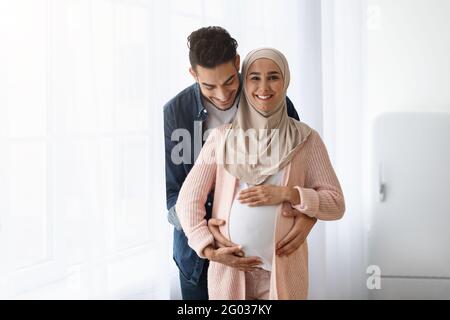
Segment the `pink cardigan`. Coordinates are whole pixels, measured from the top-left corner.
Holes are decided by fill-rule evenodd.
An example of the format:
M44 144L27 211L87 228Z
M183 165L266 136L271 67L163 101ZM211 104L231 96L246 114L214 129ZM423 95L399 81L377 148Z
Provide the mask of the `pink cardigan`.
M200 257L204 258L203 251L206 246L214 243L214 238L208 229L205 217L205 204L209 192L215 188L212 216L227 221L235 195L238 180L224 169L222 165L216 163L215 155L221 146L226 131L231 125L226 125L212 131L201 151L200 155L181 188L176 207L176 211L184 231L188 238L188 243ZM313 130L291 162L286 168L282 185L295 187L299 190L301 203L294 207L303 213L321 220L336 220L341 218L345 210L344 198L338 180L330 162L325 146L318 133ZM306 241L295 252L288 256L279 257L274 253L271 277L270 299L306 299L308 291L308 250ZM211 261L208 270L208 288L210 300L222 299L245 300L245 273L236 269ZM281 205L278 205L275 232L275 243L281 240L293 226L294 219L285 217L281 213ZM229 239L228 222L221 228L222 233Z

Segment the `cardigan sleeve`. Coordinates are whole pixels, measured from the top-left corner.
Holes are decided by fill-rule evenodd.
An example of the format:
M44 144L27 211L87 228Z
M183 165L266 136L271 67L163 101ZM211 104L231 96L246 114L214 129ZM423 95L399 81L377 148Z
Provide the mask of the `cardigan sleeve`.
M217 130L213 130L202 148L198 157L193 167L190 171L181 188L176 205L176 210L182 227L188 239L189 246L196 252L199 257L204 258L203 251L207 246L214 243L214 238L207 226L205 203L206 203L208 194L212 189L215 183L216 175L215 147L216 143Z
M300 197L300 204L293 206L297 210L311 217L314 217L320 220L335 220L339 219L343 216L345 209L345 204L343 194L338 180L330 160L325 145L317 132L312 133L312 146L309 151L305 184L303 187L296 186L295 188L299 191Z

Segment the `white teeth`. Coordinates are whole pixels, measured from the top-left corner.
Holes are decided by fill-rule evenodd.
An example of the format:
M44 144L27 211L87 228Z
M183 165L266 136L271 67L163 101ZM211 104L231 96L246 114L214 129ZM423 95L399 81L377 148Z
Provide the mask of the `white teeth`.
M266 96L257 95L258 98L264 100L266 100L272 97L271 95L264 95Z

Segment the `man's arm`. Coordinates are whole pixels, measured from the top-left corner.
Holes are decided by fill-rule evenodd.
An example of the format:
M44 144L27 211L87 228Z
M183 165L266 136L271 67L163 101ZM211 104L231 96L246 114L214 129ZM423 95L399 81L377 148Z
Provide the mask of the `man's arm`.
M299 116L292 102L289 98L290 97L286 97L287 107L288 116L297 120L301 120L299 118Z
M176 141L171 141L172 134L176 127L175 115L173 109L168 103L164 108L164 125L165 147L165 159L166 193L166 204L168 211L168 221L178 230L182 229L176 213L175 207L181 187L186 175L183 164L176 164L172 161L171 156L172 150L176 144Z
M276 254L279 256L288 256L300 247L304 242L310 233L317 221L317 218L312 218L303 214L297 210L291 207L291 203L283 203L282 212L283 216L290 217L294 219L294 224L290 231L277 243L276 250Z

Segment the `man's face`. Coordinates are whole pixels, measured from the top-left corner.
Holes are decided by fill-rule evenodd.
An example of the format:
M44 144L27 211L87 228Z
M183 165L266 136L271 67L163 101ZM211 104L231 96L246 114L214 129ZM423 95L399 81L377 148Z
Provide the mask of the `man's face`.
M226 110L230 108L235 100L239 87L239 81L238 72L240 63L239 56L237 54L235 61L231 61L212 68L207 68L197 65L195 69L190 68L190 73L199 84L203 96L216 106L218 108L222 110Z

